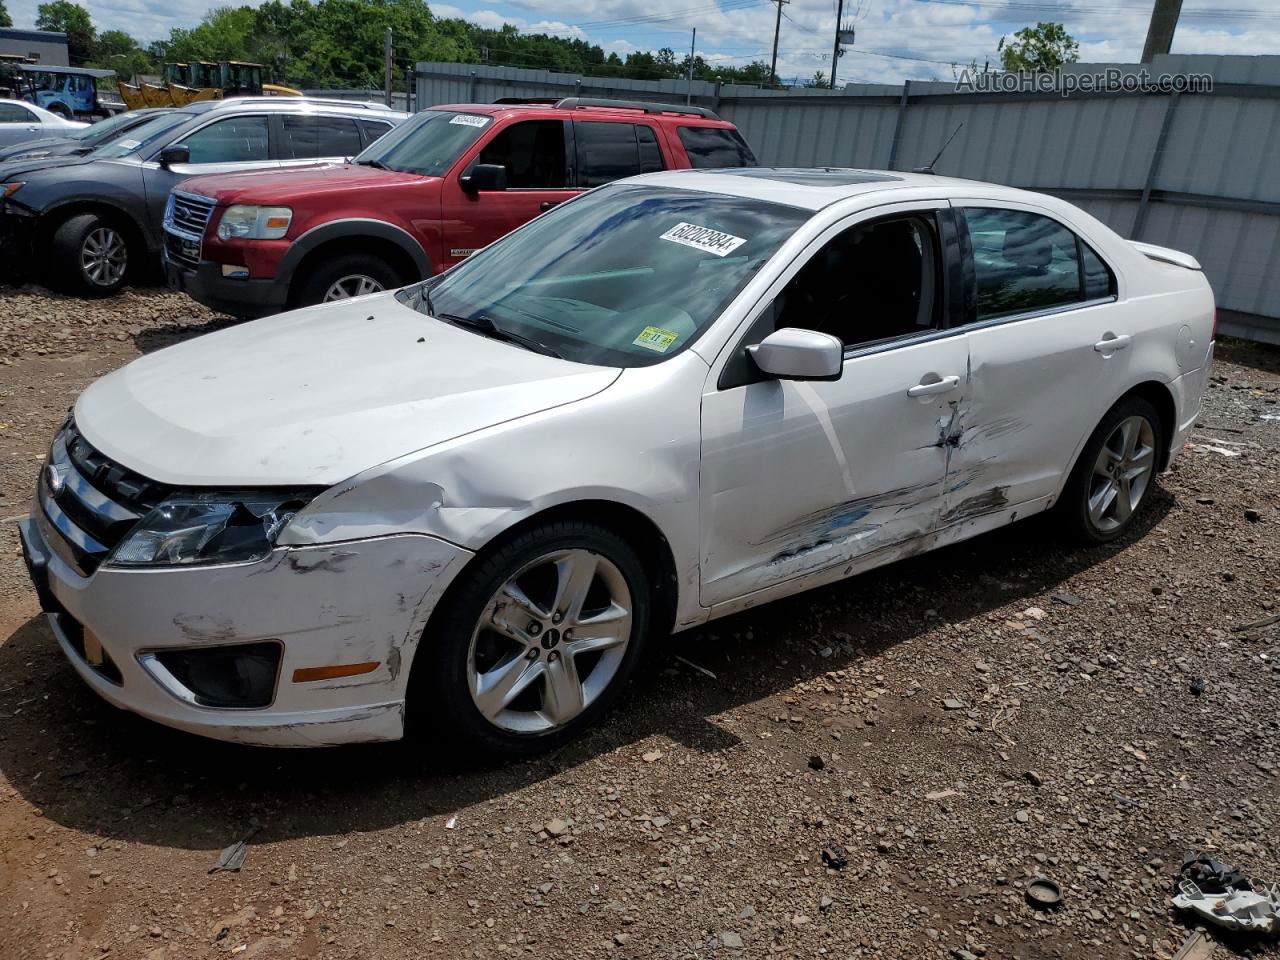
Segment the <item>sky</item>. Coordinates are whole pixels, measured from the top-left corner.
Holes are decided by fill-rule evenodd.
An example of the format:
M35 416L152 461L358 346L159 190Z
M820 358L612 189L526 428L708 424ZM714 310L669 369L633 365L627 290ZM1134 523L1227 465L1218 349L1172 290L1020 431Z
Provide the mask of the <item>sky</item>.
M1083 62L1133 62L1139 60L1152 4L1147 0L845 0L843 23L857 34L838 64L838 82L898 83L905 79L953 79L952 64L998 63L998 40L1038 20L1059 20L1079 43ZM586 40L618 54L671 46L682 57L690 48L692 28L697 27L697 53L712 64L739 65L770 58L777 7L769 0L454 0L428 3L437 16L459 16L489 28L511 22L525 32L544 32ZM1274 0L1186 0L1173 43L1173 53L1280 54L1280 5ZM785 79L810 77L818 70L830 73L837 0L791 0L782 7L778 73ZM90 12L99 30L122 29L145 41L167 38L170 28L195 26L209 6L245 0L79 0ZM6 0L15 27L33 26L39 0Z

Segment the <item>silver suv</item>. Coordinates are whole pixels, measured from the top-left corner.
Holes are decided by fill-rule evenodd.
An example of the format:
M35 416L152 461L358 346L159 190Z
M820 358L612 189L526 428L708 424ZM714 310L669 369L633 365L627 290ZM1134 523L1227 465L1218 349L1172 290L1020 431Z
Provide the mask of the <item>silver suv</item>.
M162 219L169 192L176 184L195 175L290 167L338 160L355 155L408 116L377 104L313 98L234 98L193 104L147 121L123 138L103 145L85 156L0 164L0 247L11 254L0 261L14 264L22 253L31 254L34 263L47 264L50 281L75 292L101 296L115 292L139 266L158 263L163 238Z

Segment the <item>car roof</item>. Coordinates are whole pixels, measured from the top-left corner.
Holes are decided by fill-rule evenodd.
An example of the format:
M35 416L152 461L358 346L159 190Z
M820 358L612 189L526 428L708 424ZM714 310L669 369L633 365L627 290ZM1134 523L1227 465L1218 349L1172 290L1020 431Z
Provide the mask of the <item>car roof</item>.
M179 112L194 116L215 111L246 110L257 112L264 110L284 112L310 112L320 109L329 112L348 114L354 117L364 117L397 121L407 119L411 114L390 109L381 104L363 101L349 101L333 98L287 97L251 97L247 96L196 102L180 108Z
M99 79L115 76L115 70L79 67L38 64L20 64L20 69L25 72L32 72L60 74L87 75Z
M977 196L993 199L1026 200L1033 197L1041 200L1041 195L995 184L938 176L934 174L832 167L816 168L746 167L734 168L665 171L629 178L626 183L640 183L757 199L816 211L837 202L854 197L911 189L918 195L922 189L937 197Z
M579 119L596 118L631 120L644 116L661 122L730 128L733 124L702 108L688 108L675 104L620 101L595 101L577 98L559 99L546 98L522 102L470 103L441 104L423 108L433 111L483 114L497 118L539 116L547 118L564 119L572 116Z

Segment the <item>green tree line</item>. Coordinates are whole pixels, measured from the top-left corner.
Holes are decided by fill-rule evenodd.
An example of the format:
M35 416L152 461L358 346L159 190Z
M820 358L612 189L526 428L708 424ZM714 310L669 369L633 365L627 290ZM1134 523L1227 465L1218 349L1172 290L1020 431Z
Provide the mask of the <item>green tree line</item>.
M144 45L123 30L97 32L88 11L70 0L51 0L38 6L37 28L67 32L71 63L114 69L123 79L138 74L160 74L164 62L242 60L264 64L264 80L301 88L381 87L383 83L385 29L393 30L395 63L393 74L397 90L405 87L405 71L420 60L487 64L636 79L682 78L688 74L689 56L678 57L671 49L628 53L625 58L581 40L522 32L512 25L487 30L461 19L435 17L424 0L268 0L259 6L226 6L211 8L195 28L174 28L167 39ZM694 78L766 86L770 80L768 65L760 61L743 67L725 67L694 57Z

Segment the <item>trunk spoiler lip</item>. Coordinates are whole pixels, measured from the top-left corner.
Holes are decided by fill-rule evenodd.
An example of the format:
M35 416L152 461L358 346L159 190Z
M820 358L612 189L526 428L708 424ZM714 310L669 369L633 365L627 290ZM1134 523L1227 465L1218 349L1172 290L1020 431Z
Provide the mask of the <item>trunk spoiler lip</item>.
M1190 254L1168 248L1136 241L1130 241L1131 245L1148 258L1155 261L1174 265L1197 271L1202 269L1197 259Z

